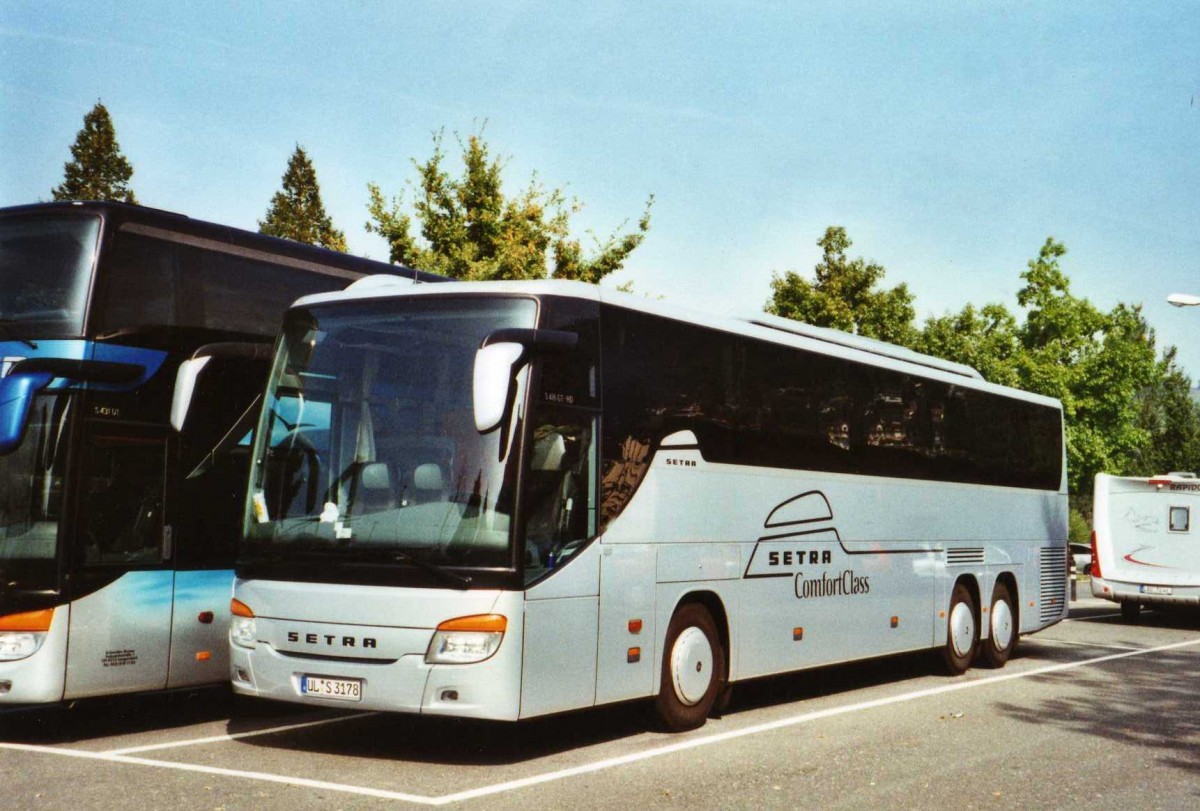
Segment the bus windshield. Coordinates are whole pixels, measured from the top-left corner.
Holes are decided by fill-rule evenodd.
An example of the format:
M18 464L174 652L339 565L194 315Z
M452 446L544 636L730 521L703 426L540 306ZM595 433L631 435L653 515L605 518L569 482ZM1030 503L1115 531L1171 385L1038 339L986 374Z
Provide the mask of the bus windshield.
M475 353L485 336L498 329L534 326L538 307L533 299L487 297L451 299L431 296L413 299L359 302L295 310L288 314L255 440L253 477L247 509L243 562L281 559L293 563L316 560L322 565L513 568L510 526L516 488L516 454L506 447L519 432L506 427L481 435L475 428L472 407L472 372Z
M0 341L76 337L82 334L86 301L97 245L100 220L96 215L54 215L0 217Z

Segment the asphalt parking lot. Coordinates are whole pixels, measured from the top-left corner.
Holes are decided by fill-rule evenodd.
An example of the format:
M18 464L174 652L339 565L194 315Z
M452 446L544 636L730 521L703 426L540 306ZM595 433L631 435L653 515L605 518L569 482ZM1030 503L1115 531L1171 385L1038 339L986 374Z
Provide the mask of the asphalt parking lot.
M0 717L0 782L12 808L360 808L486 803L490 807L768 806L773 807L911 807L942 803L959 807L1019 807L1136 802L1140 809L1200 804L1200 701L1195 688L1200 670L1200 617L1146 613L1137 625L1124 625L1112 604L1086 599L1073 603L1071 619L1022 641L1017 654L1003 670L973 669L961 678L946 678L929 655L888 658L738 685L728 714L689 734L671 735L650 730L647 705L636 703L514 725L366 713L341 713L233 699L221 691L81 704L67 709Z

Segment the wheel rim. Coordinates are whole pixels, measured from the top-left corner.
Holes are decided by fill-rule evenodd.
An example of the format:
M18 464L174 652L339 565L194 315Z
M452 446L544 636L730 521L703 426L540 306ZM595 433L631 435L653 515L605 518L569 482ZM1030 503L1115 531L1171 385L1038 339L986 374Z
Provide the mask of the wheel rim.
M967 656L971 652L975 637L975 621L973 612L967 604L960 602L953 607L950 618L950 628L951 642L955 655L959 657Z
M992 608L991 627L991 635L994 647L998 650L1005 650L1010 646L1013 636L1014 627L1012 609L1006 601L1002 600L995 603Z
M713 660L713 651L706 634L699 628L689 627L678 636L673 647L671 657L671 670L675 694L681 703L687 706L693 706L700 702L706 693L712 680Z

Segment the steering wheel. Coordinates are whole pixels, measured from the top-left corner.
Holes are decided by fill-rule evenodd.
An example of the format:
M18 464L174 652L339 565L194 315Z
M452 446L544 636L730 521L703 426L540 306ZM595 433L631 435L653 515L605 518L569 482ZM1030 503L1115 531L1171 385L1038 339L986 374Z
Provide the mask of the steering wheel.
M286 468L290 478L295 476L300 471L294 469L291 463L295 449L302 453L307 485L305 501L305 513L312 513L317 506L319 477L321 464L320 455L316 447L309 438L298 432L293 432L282 442L277 445L274 450L287 453L288 464Z

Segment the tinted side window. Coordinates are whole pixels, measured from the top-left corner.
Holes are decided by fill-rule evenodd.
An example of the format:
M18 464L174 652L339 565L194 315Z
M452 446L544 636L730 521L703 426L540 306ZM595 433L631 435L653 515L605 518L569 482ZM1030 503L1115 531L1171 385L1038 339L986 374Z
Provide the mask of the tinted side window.
M602 518L607 522L620 512L640 483L659 441L677 430L693 430L706 460L744 465L1057 490L1061 475L1061 415L1056 409L906 373L717 331L641 313L605 308L601 319L605 418L601 450L603 470Z
M344 288L349 280L213 250L122 231L117 236L101 270L91 325L94 331L102 333L147 326L195 327L267 336L276 333L286 307L302 295Z
M305 295L344 288L350 280L217 252L199 252L200 273L186 287L187 301L198 302L199 306L185 312L189 325L197 325L215 329L246 333L273 334L278 330L285 310L297 299Z
M692 430L708 460L736 462L735 436L741 405L737 375L738 346L736 336L632 311L605 309L601 320L605 422L601 449L602 487L601 517L604 523L616 516L632 496L645 473L652 452L662 438L681 430Z
M83 489L80 516L81 545L86 563L123 566L156 564L162 561L164 494L163 490L166 464L166 443L156 432L133 429L124 426L96 423L88 425L83 464Z
M909 374L749 339L746 348L744 419L739 426L738 458L743 464L871 475L1057 490L1061 473L1061 422L1056 409Z
M864 430L857 405L865 386L864 367L840 364L831 358L774 344L748 341L745 350L745 401L744 418L739 425L738 458L744 464L796 469L808 468L844 472L858 472L859 462L852 449L860 444Z

